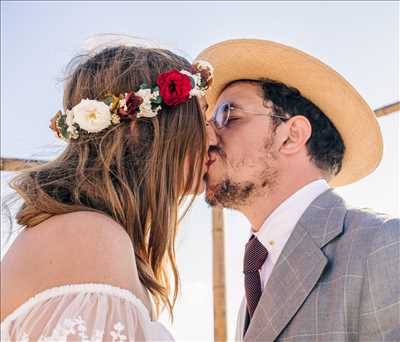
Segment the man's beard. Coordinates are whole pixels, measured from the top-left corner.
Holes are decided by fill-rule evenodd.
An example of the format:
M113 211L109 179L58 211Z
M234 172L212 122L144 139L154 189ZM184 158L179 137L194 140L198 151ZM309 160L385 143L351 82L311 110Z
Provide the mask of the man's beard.
M239 209L246 206L250 206L255 199L261 196L267 196L272 190L276 182L277 174L277 170L269 164L271 160L276 159L272 151L272 139L268 139L264 145L264 149L266 152L262 162L263 166L263 170L257 178L261 180L257 183L250 181L244 181L238 182L234 181L232 177L226 177L216 185L211 186L206 193L206 202L212 206L221 206L226 208ZM209 182L209 175L206 175L206 181Z
M209 205L214 206L219 205L226 208L237 208L242 205L245 205L255 188L255 184L251 182L233 182L230 178L226 178L215 186L210 193L206 192L206 201Z

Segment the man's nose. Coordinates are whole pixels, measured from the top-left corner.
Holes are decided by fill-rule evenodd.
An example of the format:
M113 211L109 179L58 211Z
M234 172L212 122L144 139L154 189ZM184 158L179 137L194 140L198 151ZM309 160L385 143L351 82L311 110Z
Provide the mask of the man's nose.
M218 145L218 138L214 127L212 123L211 122L207 122L206 125L206 130L208 146L214 146Z

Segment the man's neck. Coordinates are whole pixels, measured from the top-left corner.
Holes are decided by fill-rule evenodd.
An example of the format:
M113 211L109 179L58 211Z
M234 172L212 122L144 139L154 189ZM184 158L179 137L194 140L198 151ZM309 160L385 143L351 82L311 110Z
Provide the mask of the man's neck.
M276 208L278 207L296 192L308 184L319 179L323 179L320 175L307 178L301 181L297 180L276 183L273 189L264 196L258 197L252 201L251 205L239 209L247 218L250 222L254 231L258 231L263 224Z

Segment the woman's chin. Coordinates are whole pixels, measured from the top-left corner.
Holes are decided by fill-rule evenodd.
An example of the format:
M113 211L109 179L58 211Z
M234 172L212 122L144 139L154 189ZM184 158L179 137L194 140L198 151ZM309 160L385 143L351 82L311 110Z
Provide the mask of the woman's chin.
M198 195L204 193L206 189L206 182L203 180L201 180L198 191L196 195Z
M197 190L196 192L195 189L192 190L190 194L191 195L192 195L196 196L201 194L205 192L206 188L206 182L203 180L202 179Z
M205 180L201 180L201 181L197 190L193 188L187 195L192 196L196 196L201 194L205 192L206 188L206 184Z

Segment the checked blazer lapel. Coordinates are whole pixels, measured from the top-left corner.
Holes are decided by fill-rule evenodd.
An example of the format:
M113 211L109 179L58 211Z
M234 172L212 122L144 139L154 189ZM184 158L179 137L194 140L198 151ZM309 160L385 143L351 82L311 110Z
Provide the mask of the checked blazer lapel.
M275 266L264 290L243 341L272 341L276 339L299 309L318 281L327 263L327 259L320 249L342 232L344 218L347 210L343 200L332 190L328 190L315 199L306 210L296 225Z

